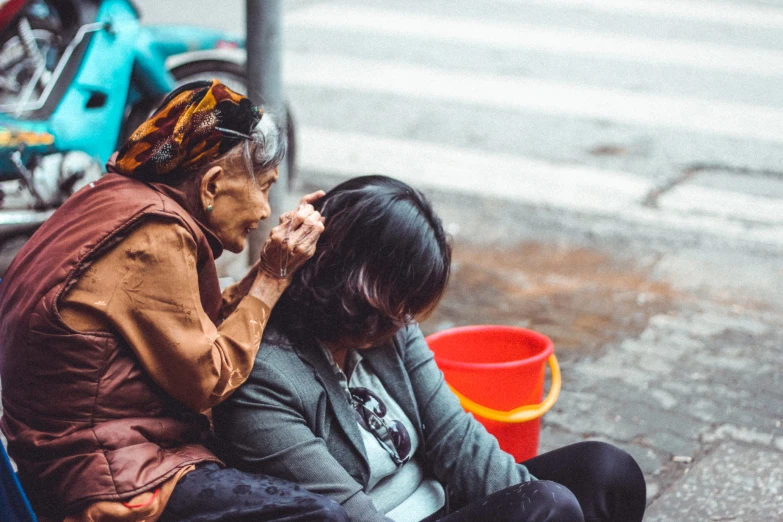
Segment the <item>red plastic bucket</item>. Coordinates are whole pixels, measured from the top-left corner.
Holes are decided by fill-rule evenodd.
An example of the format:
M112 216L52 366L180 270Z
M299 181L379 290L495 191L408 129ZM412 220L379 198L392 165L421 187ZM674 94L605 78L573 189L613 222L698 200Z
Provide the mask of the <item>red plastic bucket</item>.
M520 462L537 455L540 429L540 418L556 401L560 388L560 377L552 341L542 334L523 328L503 326L468 326L441 331L426 338L435 355L435 361L444 374L447 382L460 399L463 406L475 416L498 441L502 449L511 454ZM552 386L547 399L542 402L547 361L552 369Z

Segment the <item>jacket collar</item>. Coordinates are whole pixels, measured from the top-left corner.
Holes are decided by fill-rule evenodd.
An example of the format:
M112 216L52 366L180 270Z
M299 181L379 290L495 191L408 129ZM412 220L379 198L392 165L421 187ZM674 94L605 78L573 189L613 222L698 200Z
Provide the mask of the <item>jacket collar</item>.
M335 368L315 340L304 343L292 343L286 340L299 357L313 368L315 378L325 390L329 399L332 403L338 422L350 440L352 447L359 456L362 464L362 473L365 485L369 479L369 464L361 433L348 400L335 372ZM387 392L391 395L415 426L420 441L424 441L419 412L412 391L410 381L401 360L399 335L391 341L362 351L362 356L382 383Z
M354 417L352 409L335 373L332 364L314 340L306 343L289 343L301 359L313 368L315 378L325 390L330 402L332 403L334 412L339 424L347 436L362 465L361 473L365 485L369 480L369 463L359 426Z
M283 344L295 351L300 359L313 369L315 379L324 389L332 405L339 424L347 436L362 466L361 472L364 485L369 481L369 464L360 429L354 417L352 409L330 361L315 340L294 343L272 322L265 333L265 340L274 344ZM424 441L420 416L413 393L411 383L403 364L402 351L404 346L403 329L391 341L362 351L362 359L368 363L387 391L394 399L413 423L417 431L420 441Z
M387 392L391 395L412 422L417 431L420 441L424 441L421 425L420 415L413 394L411 382L403 364L399 334L390 341L362 352L363 358L369 365L382 383Z

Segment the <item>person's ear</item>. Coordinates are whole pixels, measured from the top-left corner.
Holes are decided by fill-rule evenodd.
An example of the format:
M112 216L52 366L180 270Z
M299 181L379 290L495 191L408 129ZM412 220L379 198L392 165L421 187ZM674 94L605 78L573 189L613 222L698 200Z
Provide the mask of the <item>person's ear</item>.
M225 173L222 167L214 166L208 170L202 177L200 187L200 197L202 208L206 213L210 213L213 209L215 200L220 191Z

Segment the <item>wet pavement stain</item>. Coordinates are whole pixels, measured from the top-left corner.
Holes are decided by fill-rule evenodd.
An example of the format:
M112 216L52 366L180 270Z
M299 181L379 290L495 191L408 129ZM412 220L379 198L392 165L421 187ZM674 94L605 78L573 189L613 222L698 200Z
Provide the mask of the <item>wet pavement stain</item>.
M669 285L663 282L651 280L649 270L632 261L623 261L596 250L528 243L502 249L456 243L453 254L452 277L445 296L435 313L421 325L426 334L456 326L476 324L496 324L526 327L543 333L552 339L561 358L600 354L602 348L613 341L636 336L645 328L650 317L670 310L677 298Z

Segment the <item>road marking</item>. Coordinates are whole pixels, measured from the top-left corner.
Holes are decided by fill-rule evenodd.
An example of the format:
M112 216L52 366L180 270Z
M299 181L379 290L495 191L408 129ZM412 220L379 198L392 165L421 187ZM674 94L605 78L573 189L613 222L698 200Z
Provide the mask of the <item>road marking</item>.
M617 59L652 64L686 66L695 68L767 76L783 76L783 52L769 50L745 48L721 44L659 39L585 32L572 29L460 19L369 8L325 5L321 4L289 14L285 22L287 27L317 28L416 38L428 41L458 42L502 49L524 49Z
M703 22L774 29L783 28L783 11L779 8L770 6L734 5L728 2L661 0L652 1L648 0L493 0L497 2L518 4L539 5L549 8L572 8L585 9L616 14L629 14L682 19Z
M664 199L659 210L641 206L641 201L653 187L651 181L626 173L573 165L568 165L504 154L494 154L409 140L377 137L347 132L340 132L314 127L303 127L299 129L300 139L298 163L301 169L343 177L376 173L389 175L418 187L500 198L508 201L584 213L639 224L703 233L734 239L740 238L768 245L783 247L783 201L732 193L701 187L681 186L674 197Z
M355 133L345 133L310 127L301 130L302 153L299 165L306 169L335 171L351 175L369 174L375 172L388 174L415 183L423 182L441 188L469 191L478 190L486 195L499 196L517 195L523 198L560 207L596 212L614 209L621 210L642 200L652 186L645 178L618 172L601 171L587 167L563 165L508 155L492 154L413 141L376 137Z
M779 143L783 143L783 110L763 106L643 93L518 77L476 74L405 64L322 54L284 53L284 78L288 85L321 88L332 88L409 97L417 101L426 100L463 103L529 113L542 113L598 120L645 127L657 127Z
M760 223L783 225L783 199L758 196L689 184L682 184L659 198L660 209L709 216L718 216L728 219L740 219Z

